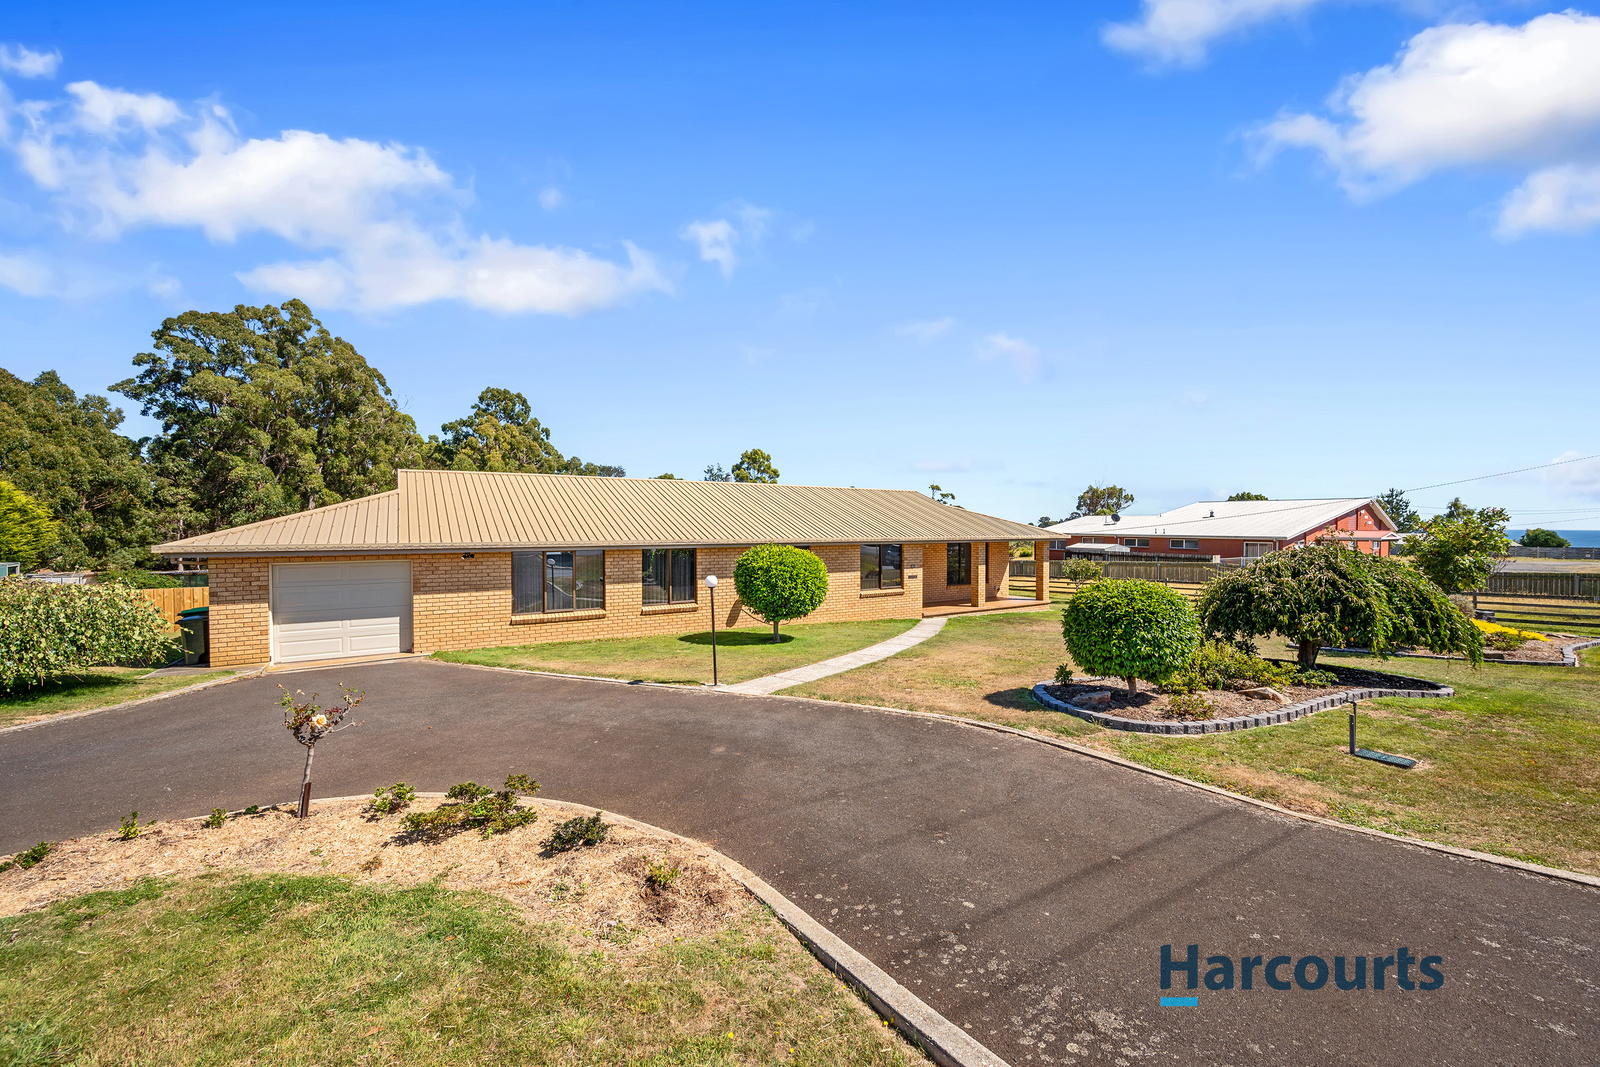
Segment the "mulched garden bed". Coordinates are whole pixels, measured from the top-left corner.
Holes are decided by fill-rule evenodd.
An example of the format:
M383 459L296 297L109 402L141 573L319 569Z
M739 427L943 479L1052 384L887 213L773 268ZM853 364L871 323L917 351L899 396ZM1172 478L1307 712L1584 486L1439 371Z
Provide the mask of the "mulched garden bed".
M1288 701L1284 705L1272 699L1256 699L1231 690L1210 690L1197 693L1210 707L1209 714L1175 713L1172 708L1173 696L1143 682L1138 694L1129 694L1123 679L1088 678L1068 685L1048 684L1044 691L1059 700L1112 716L1143 721L1170 721L1191 722L1251 715L1271 711L1307 700L1355 689L1389 688L1411 690L1438 690L1446 687L1431 682L1370 670L1320 663L1317 668L1334 674L1338 684L1330 687L1289 686L1277 689ZM1108 705L1086 705L1081 699L1089 694L1109 690L1111 697Z

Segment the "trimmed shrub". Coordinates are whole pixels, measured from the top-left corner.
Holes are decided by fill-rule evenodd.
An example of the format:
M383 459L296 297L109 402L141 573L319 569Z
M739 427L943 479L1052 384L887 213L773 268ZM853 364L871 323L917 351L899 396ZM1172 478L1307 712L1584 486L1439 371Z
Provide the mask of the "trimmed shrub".
M0 691L10 691L41 684L55 675L75 673L94 666L147 661L159 655L167 645L166 622L161 612L141 592L122 585L65 585L14 579L0 580Z
M828 575L823 561L812 552L790 546L769 544L754 547L745 552L736 563L734 577L735 590L745 607L773 626L773 643L779 641L779 622L805 617L821 605L828 592Z
M1331 673L1270 662L1247 650L1218 641L1202 641L1197 647L1190 663L1162 684L1162 688L1169 693L1195 693L1208 690L1237 690L1262 687L1282 688L1290 686L1324 686L1333 684L1336 678Z
M552 853L570 851L582 846L597 845L607 840L611 827L603 821L601 812L597 811L590 816L573 818L559 824L545 843L545 848Z
M1063 613L1063 636L1068 651L1078 666L1094 674L1125 678L1130 693L1137 692L1138 678L1160 683L1188 665L1201 636L1198 621L1186 597L1159 583L1136 580L1104 580L1093 583L1073 595Z

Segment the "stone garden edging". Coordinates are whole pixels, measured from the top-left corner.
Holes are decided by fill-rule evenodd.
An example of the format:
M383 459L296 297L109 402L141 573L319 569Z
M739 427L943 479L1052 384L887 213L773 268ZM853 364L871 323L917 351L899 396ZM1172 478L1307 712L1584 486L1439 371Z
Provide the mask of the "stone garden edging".
M1040 682L1030 690L1035 700L1047 707L1068 713L1104 727L1133 732L1169 735L1193 735L1234 731L1286 723L1321 710L1351 702L1382 697L1449 698L1457 695L1452 687L1444 686L1434 689L1359 688L1313 698L1251 715L1191 722L1138 720L1110 715L1075 706L1050 695L1045 689L1051 682Z
M1562 658L1560 662L1544 661L1491 659L1485 656L1483 662L1511 666L1552 667L1561 667L1574 668L1580 665L1576 652L1600 645L1600 638L1581 640L1560 646ZM1438 659L1455 657L1443 657L1428 653L1400 652L1389 652L1390 657L1404 657ZM1371 655L1370 650L1355 648L1339 648L1332 646L1323 646L1320 651L1354 653Z

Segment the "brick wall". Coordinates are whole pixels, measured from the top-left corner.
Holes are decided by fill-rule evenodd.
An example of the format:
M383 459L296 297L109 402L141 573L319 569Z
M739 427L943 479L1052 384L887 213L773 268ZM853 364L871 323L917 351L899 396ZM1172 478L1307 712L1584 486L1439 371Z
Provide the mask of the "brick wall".
M927 605L971 603L972 590L970 582L953 586L947 584L948 568L947 543L922 545L924 557L928 564L925 569L923 597ZM988 545L988 558L991 562L984 567L984 543L972 543L970 577L982 574L985 581L986 601L999 598L1002 586L1006 583L1010 549L1010 542L995 542Z
M606 604L603 610L512 616L510 552L480 552L465 560L458 553L381 556L315 556L210 560L212 663L221 667L266 662L270 657L269 577L271 564L406 559L412 563L413 649L417 652L694 632L710 628L710 596L703 579L710 573L719 575L716 599L719 627L765 625L740 604L733 587L734 564L744 548L702 548L697 551L696 602L646 607L642 600L642 556L639 550L613 550L605 553ZM935 571L942 587L944 575L944 547L907 544L903 549L904 584L902 590L861 590L859 546L818 546L814 550L829 570L829 593L821 606L804 623L921 617L924 603L924 547L937 547Z

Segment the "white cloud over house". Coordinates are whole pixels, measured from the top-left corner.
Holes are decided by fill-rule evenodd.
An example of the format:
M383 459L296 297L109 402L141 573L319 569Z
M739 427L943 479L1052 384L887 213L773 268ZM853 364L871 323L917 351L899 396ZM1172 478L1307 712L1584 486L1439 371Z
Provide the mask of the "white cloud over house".
M460 210L469 196L420 148L290 129L270 138L242 138L225 108L214 103L186 106L157 94L139 94L80 80L55 99L4 100L4 144L33 183L52 198L63 226L107 242L141 227L197 229L214 243L231 243L248 234L267 233L310 255L262 264L237 274L248 287L276 295L297 295L320 304L379 311L448 299L496 312L579 313L615 303L633 292L670 288L647 253L625 242L626 262L614 262L577 249L526 244L469 230Z
M1211 42L1256 24L1295 15L1310 9L1325 0L1143 0L1138 18L1134 21L1112 24L1103 29L1102 40L1117 51L1140 56L1159 64L1195 65L1203 60Z
M1346 78L1329 99L1325 113L1285 112L1256 131L1263 161L1287 147L1316 151L1336 171L1341 185L1355 198L1382 195L1445 169L1484 167L1521 170L1527 178L1502 204L1499 231L1512 237L1533 229L1580 231L1600 220L1594 146L1600 127L1600 18L1571 11L1540 16L1520 26L1480 22L1442 25L1423 30L1408 41L1393 62Z
M978 345L977 351L978 357L986 362L1004 357L1017 375L1027 381L1036 377L1040 368L1039 351L1037 347L1023 339L1000 332L987 336Z

